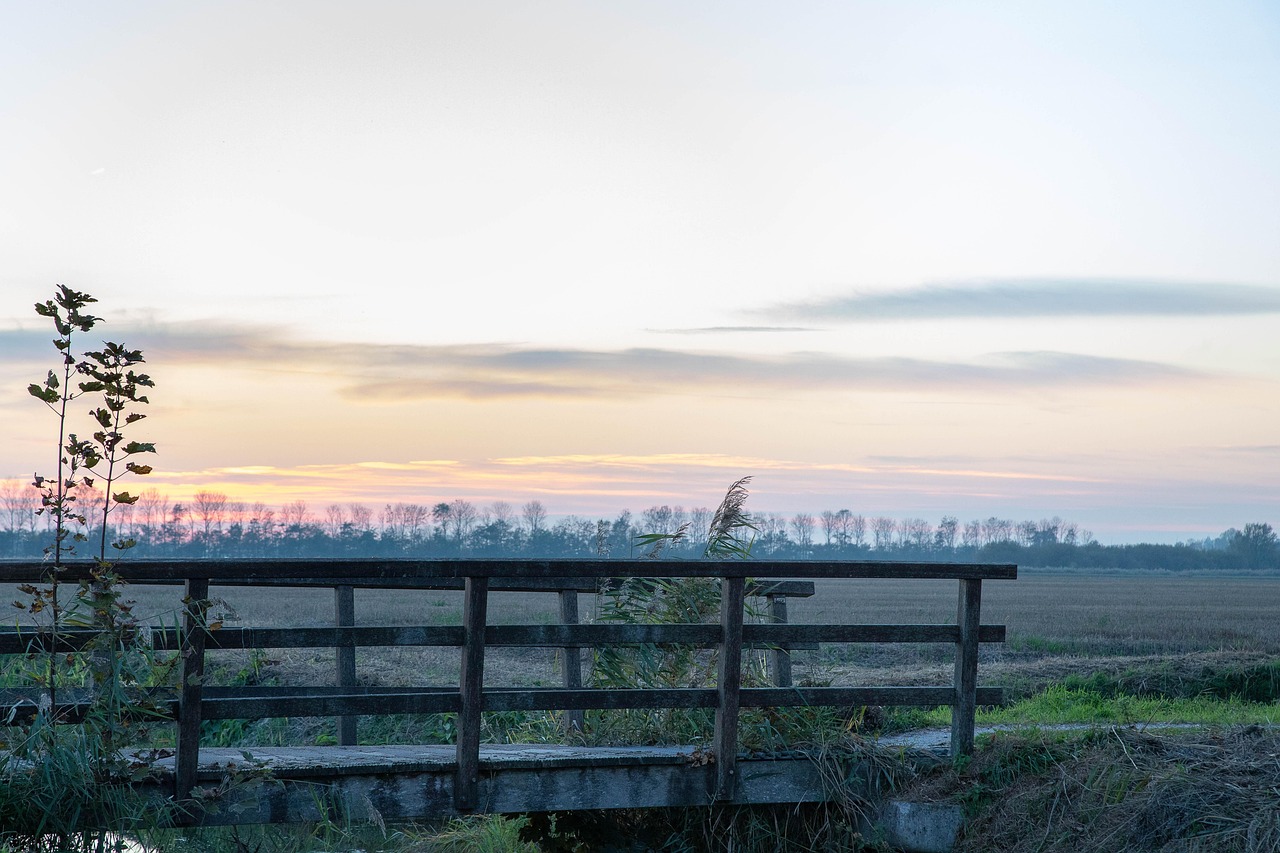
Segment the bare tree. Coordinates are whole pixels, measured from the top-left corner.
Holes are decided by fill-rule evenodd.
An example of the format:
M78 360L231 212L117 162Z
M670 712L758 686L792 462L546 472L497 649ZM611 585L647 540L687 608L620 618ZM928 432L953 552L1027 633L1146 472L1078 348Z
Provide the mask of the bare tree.
M790 524L793 535L793 540L799 547L802 552L807 553L812 549L815 520L811 514L801 513L792 517Z
M348 505L350 521L353 530L359 535L372 530L372 511L365 505L353 502Z
M908 547L919 550L924 550L930 545L933 535L933 531L931 523L924 519L918 518L903 519L899 526L899 535L901 544Z
M456 540L460 543L468 536L475 525L478 517L478 512L473 504L463 499L456 499L450 504Z
M228 500L228 496L224 493L210 490L200 490L195 493L193 500L193 516L198 519L202 527L202 534L207 539L215 532L221 532Z
M825 539L825 544L828 546L832 545L834 539L838 545L837 533L839 526L839 520L837 511L825 510L820 515L820 520L821 526Z
M865 517L860 514L851 516L849 523L849 527L850 539L855 546L860 547L864 544L866 535L867 525L867 521Z
M980 521L976 519L965 523L962 534L962 545L966 548L976 548L980 546L981 542L981 532L982 526Z
M1013 521L991 517L982 523L983 545L1009 541L1013 539L1014 528Z
M346 511L342 505L334 503L327 506L325 512L324 530L328 536L335 539L339 538L342 533L343 527L346 522Z
M642 511L641 515L640 526L643 533L670 534L675 533L683 521L684 512L682 508L664 505L650 507Z
M513 525L515 518L515 513L513 507L506 501L499 500L493 502L490 506L490 511L495 521L509 526Z
M1017 524L1014 531L1015 539L1019 545L1026 547L1032 545L1036 539L1037 526L1035 522L1028 520Z
M38 502L35 491L25 482L14 479L3 481L0 485L0 504L3 508L6 520L6 531L17 533L25 529L34 530Z
M892 544L894 535L897 528L897 522L892 518L880 516L872 518L870 522L875 550L885 550Z
M537 500L531 500L522 506L522 517L528 533L532 535L542 530L546 524L547 513L542 503Z
M300 498L284 505L281 509L281 525L287 531L299 532L312 522L306 501Z
M275 511L264 503L260 501L253 504L250 511L249 529L259 537L265 539L272 537L275 533Z

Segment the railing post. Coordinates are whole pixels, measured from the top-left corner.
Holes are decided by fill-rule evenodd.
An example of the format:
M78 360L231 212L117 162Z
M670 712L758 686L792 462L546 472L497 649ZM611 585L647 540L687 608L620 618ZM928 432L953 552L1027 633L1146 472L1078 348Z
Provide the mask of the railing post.
M743 643L743 614L745 602L745 577L726 577L721 579L721 637L717 686L718 699L715 717L714 748L716 763L716 800L730 800L735 796L738 719L740 697L741 659Z
M582 685L581 660L581 648L574 646L566 646L561 649L562 684L567 689L580 689ZM578 625L580 620L578 590L559 590L560 623L567 625ZM584 710L565 710L562 724L567 732L581 732L584 727Z
M334 590L335 612L335 626L340 629L354 627L355 622L354 601L354 588L350 585L335 585ZM336 686L341 687L354 687L356 683L355 650L353 643L347 642L336 646ZM337 717L337 744L342 745L357 745L357 717L352 715Z
M971 754L974 746L979 633L980 623L981 579L961 579L959 589L957 619L959 634L956 651L954 687L955 696L952 712L951 753L953 758Z
M791 687L793 683L790 649L784 646L774 647L769 652L769 674L774 687L786 688ZM786 624L788 620L788 604L786 596L778 595L766 595L771 621L776 624Z
M460 695L460 711L458 717L456 755L457 768L454 785L455 807L459 810L472 810L478 805L479 756L483 703L484 636L486 628L488 577L468 577L465 582L463 612L464 643L461 652Z
M185 581L183 631L181 647L182 665L182 677L179 704L175 766L175 799L186 799L195 787L197 777L202 711L201 704L205 659L209 582L207 578L190 578Z

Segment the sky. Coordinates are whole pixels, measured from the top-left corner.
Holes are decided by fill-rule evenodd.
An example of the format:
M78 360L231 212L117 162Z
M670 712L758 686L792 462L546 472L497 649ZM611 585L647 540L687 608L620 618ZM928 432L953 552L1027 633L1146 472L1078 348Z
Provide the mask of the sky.
M181 499L203 488L273 505L300 499L318 512L330 502L542 501L550 513L602 517L655 504L714 505L733 480L753 475L751 509L789 514L846 508L873 517L1071 519L1104 542L1179 541L1258 521L1280 525L1280 57L1280 6L1270 2L1021 4L961 2L724 3L426 2L0 3L0 479L51 470L57 423L24 389L55 364L50 325L31 310L60 283L96 295L103 323L88 337L142 348L157 386L134 437L158 444L150 485Z

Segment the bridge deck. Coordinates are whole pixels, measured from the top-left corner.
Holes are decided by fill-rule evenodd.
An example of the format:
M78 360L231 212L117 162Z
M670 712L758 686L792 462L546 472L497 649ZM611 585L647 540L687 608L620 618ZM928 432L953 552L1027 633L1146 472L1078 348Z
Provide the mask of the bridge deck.
M332 818L398 820L434 819L458 815L453 789L457 764L454 746L365 746L201 748L196 796L208 806L193 822L206 825L317 821ZM481 746L478 813L499 813L709 805L715 801L716 769L708 755L690 746L618 747L582 747L558 745L485 745ZM738 781L732 803L818 802L827 796L817 764L805 756L779 758L739 758L736 765ZM174 757L151 760L158 776L151 785L157 798L172 790Z

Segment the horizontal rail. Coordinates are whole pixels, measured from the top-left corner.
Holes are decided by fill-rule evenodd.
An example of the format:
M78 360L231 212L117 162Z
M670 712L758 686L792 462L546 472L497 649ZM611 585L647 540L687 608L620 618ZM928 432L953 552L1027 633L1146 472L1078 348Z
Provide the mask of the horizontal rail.
M287 628L223 627L207 633L206 649L249 649L290 648L462 646L464 635L462 626L362 626ZM721 626L712 624L593 624L513 625L486 626L484 635L486 647L545 647L670 644L710 647L722 642ZM743 626L744 645L751 648L792 647L822 643L956 643L961 635L957 626L931 625L751 624ZM53 636L50 632L0 630L0 655L53 651ZM56 651L75 652L97 639L96 632L80 629L59 632ZM173 628L148 631L151 649L176 651L180 648L181 634ZM1007 632L1004 625L982 625L979 632L979 643L1004 643Z
M501 578L508 582L571 577L597 580L618 577L765 577L781 579L882 579L897 578L949 580L1016 579L1018 570L1015 564L957 563L894 561L767 560L744 561L597 559L454 559L414 560L281 559L196 561L192 560L140 560L116 565L115 572L129 582L176 582L196 578L222 583L269 577L272 584L283 584L285 578L299 578L310 584L352 584L385 581L401 586L400 582L474 578ZM47 575L50 566L39 561L0 561L0 583L39 581ZM60 577L69 580L90 579L91 566L67 565Z
M202 717L207 720L356 715L392 715L456 713L462 709L457 687L421 688L344 688L322 687L296 688L206 688L202 700ZM716 708L718 692L712 688L596 689L532 688L503 688L483 691L484 712L571 710L680 709ZM905 686L866 686L850 687L741 688L741 707L807 707L880 705L901 706L950 706L957 701L953 687ZM39 697L35 692L7 690L0 694L0 710L13 710L15 718L34 715ZM59 710L72 722L82 719L91 702L87 690L67 691L66 702L59 702ZM1001 687L978 687L976 697L977 705L996 705L1004 700ZM161 718L178 718L177 696L165 696L155 702Z

